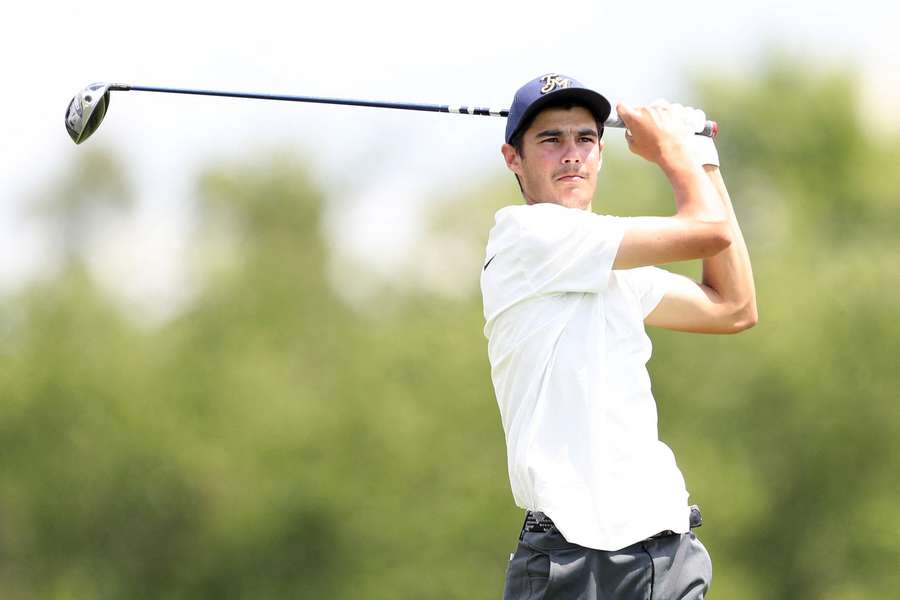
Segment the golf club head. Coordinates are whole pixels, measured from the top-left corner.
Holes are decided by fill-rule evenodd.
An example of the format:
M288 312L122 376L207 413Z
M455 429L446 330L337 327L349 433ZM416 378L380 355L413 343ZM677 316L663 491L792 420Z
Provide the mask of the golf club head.
M67 109L65 118L66 128L74 143L79 144L88 138L100 125L107 111L109 103L109 92L110 84L104 83L95 83L88 86L77 94L71 101Z

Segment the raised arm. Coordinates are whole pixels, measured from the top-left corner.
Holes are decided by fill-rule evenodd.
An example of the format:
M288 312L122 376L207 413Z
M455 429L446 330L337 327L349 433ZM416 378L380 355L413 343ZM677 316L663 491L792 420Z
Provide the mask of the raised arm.
M617 111L628 127L626 135L631 151L660 166L670 181L675 196L676 214L671 217L646 217L626 219L625 233L613 266L622 269L693 259L703 259L703 277L700 283L679 275L670 276L667 293L644 321L649 325L682 331L710 333L737 333L755 325L758 319L754 284L749 254L718 164L718 158L712 140L695 138L684 125L692 119L686 107L662 103L635 109L619 104ZM710 164L690 152L688 144L700 145L700 154L711 154L715 164Z
M707 164L704 168L710 181L716 190L720 204L727 211L733 243L722 252L703 260L702 282L698 283L686 277L673 277L673 284L658 305L645 319L646 324L675 330L705 333L737 333L755 325L758 319L755 289L749 253L740 228L719 167Z
M668 179L674 193L676 213L669 217L641 217L625 219L625 231L613 267L623 269L710 257L716 255L732 243L732 232L727 213L713 184L691 155L687 141L692 134L687 125L688 118L684 107L662 103L634 109L622 104L617 105L617 112L627 126L626 139L632 152L659 166Z

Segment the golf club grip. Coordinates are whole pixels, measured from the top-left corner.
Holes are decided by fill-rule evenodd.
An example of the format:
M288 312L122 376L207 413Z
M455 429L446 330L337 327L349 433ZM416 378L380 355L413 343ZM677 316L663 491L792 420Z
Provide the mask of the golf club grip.
M694 133L697 135L701 135L713 138L716 138L718 131L718 126L717 121L707 120L703 129ZM609 118L604 125L606 127L625 128L626 126L620 118Z

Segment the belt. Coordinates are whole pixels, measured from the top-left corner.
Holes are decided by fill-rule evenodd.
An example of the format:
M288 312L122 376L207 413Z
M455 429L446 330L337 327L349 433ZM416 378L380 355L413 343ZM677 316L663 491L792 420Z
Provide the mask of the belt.
M547 533L554 525L553 521L546 515L539 511L529 511L526 512L526 516L520 536L520 541L526 532L535 533ZM690 510L689 524L690 530L702 526L702 516L698 505L691 505ZM656 539L676 534L673 530L664 530L646 539Z

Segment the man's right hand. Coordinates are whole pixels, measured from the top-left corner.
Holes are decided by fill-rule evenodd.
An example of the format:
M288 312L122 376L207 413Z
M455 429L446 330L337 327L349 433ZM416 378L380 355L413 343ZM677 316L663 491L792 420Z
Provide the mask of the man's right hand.
M627 127L625 136L630 150L639 156L658 165L666 171L692 166L692 160L689 141L694 134L692 127L696 111L678 104L672 104L664 100L659 100L649 105L633 108L623 103L617 104L616 111Z

